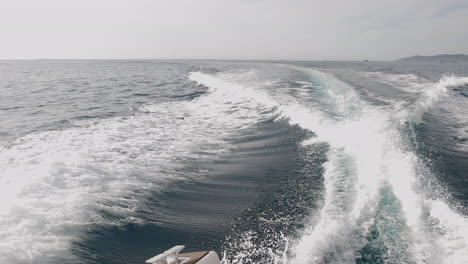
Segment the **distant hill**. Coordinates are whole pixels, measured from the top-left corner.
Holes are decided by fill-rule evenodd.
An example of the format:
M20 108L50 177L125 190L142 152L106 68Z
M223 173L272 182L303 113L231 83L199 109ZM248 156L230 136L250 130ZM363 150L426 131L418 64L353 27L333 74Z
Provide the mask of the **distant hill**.
M464 54L452 54L454 55L446 54L442 54L444 55L426 56L415 56L404 58L403 58L396 61L405 62L442 62L449 63L464 62L468 62L468 56Z

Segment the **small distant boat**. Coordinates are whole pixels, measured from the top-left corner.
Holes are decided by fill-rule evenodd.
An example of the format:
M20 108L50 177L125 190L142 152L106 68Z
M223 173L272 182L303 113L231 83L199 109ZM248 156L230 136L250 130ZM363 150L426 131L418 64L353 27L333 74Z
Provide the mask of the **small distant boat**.
M179 253L186 247L183 245L177 245L166 251L145 261L149 264L221 264L219 257L216 252L212 251L204 251L185 253Z

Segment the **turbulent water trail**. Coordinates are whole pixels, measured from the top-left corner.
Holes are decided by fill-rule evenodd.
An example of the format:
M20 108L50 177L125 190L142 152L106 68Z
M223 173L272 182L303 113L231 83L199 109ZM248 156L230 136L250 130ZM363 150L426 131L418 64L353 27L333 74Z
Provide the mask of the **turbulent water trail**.
M2 188L0 214L0 263L28 263L34 260L38 263L70 262L79 263L83 261L72 253L73 243L86 238L86 231L98 226L118 226L130 223L147 223L158 219L144 219L137 213L143 201L163 189L168 184L175 181L204 176L207 172L198 169L204 161L212 161L228 153L232 147L229 141L239 131L272 116L269 109L260 103L246 105L241 98L231 97L234 91L224 93L213 91L192 100L147 104L140 107L131 116L75 121L72 127L29 134L6 146L0 147L0 184Z
M443 200L428 198L424 190L417 188L418 174L429 170L420 170L422 165L417 156L405 146L400 128L403 115L390 107L378 107L361 100L353 88L330 75L307 69L302 69L309 77L312 91L309 105L288 94L270 91L258 83L245 81L249 79L245 75L241 78L221 74L213 75L194 73L189 78L214 89L227 90L235 90L237 96L254 103L259 103L276 110L278 116L315 133L316 137L305 142L304 145L325 142L330 146L324 175L325 193L324 207L318 212L312 213L307 227L300 238L296 240L285 263L374 263L379 260L388 263L464 263L468 261L468 235L467 231L468 223L466 217L456 212ZM443 95L444 89L461 81L447 77L432 89L424 93L407 112L413 114L410 119L416 121L437 102L437 98Z
M416 190L416 179L421 178L417 174L423 172L417 168L422 165L413 152L408 152L402 141L398 125L402 120L395 120L390 109L378 108L361 101L360 108L363 114L345 122L350 122L346 125L340 124L332 124L334 134L325 140L332 146L339 142L345 152L355 158L355 166L358 174L357 189L358 193L379 189L381 193L378 197L373 193L355 201L352 218L362 222L360 226L370 225L366 232L361 234L366 236L367 243L374 243L373 239L368 239L373 231L384 237L393 232L392 240L384 240L379 253L371 252L365 254L379 254L390 263L408 262L425 263L465 263L468 259L468 248L466 228L468 224L468 220L451 209L444 201L427 199L424 190ZM445 77L426 92L415 102L414 108L406 110L410 113L410 120L420 121L423 114L433 106L448 88L466 83L465 78ZM376 223L382 213L389 215L387 211L380 206L385 206L386 192L392 192L398 200L402 215L397 212L386 221L397 221L402 216L404 220L403 225L394 226L390 229L380 229ZM318 249L306 239L315 239L315 232L320 233L323 228L318 225L311 225L313 232L301 239L296 250L296 258L294 262L301 261L310 262L310 253ZM319 262L335 258L333 250L337 248L342 251L339 246L326 253L333 255L326 258L316 257L316 253L312 253L312 258ZM364 262L372 262L376 259L363 257L363 249L354 258ZM350 92L345 94L349 99L356 96L352 91L351 87L347 87ZM326 205L320 213L321 217L328 215ZM351 135L353 139L348 142L341 141ZM347 260L354 263L353 258L342 258L340 262ZM336 89L336 85L331 84L328 89ZM367 204L369 208L362 210L363 204ZM458 234L454 234L456 229L463 230ZM334 161L333 156L329 156L330 162ZM451 219L456 219L451 224L447 223ZM313 131L322 129L310 127ZM328 224L326 217L323 222ZM377 207L372 206L376 201ZM395 239L401 243L394 243ZM358 234L355 238L361 239ZM344 257L342 252L337 253ZM432 242L435 237L437 242ZM402 116L398 113L394 116ZM442 259L438 253L442 253ZM409 236L404 233L408 231ZM445 231L440 232L439 228ZM319 249L320 254L324 253ZM435 223L439 223L431 227Z
M0 154L0 172L2 176L0 182L3 188L0 198L4 201L0 212L1 239L0 244L0 259L2 263L22 263L32 260L51 262L55 259L79 261L70 252L71 244L83 236L83 231L95 225L119 225L130 222L137 223L142 222L137 213L141 199L161 189L166 183L196 175L198 172L186 173L179 169L184 163L216 157L226 152L230 148L223 140L210 134L200 132L196 125L211 126L211 122L204 116L199 118L196 111L188 110L189 105L179 104L176 108L170 104L160 104L156 106L144 106L138 114L131 117L82 122L74 128L31 134L20 139L10 147L3 149ZM185 111L190 111L193 120L199 122L193 124L178 117Z
M452 204L426 190L422 181L434 178L430 169L406 140L408 129L424 124L431 111L444 111L450 114L447 118L466 130L468 122L463 108L440 103L455 91L464 94L468 79L448 75L434 83L411 74L395 75L375 73L365 75L401 89L407 98L388 98L387 104L378 106L362 99L355 88L329 74L308 68L250 65L245 67L222 71L210 69L208 73L196 71L190 73L187 82L186 69L174 74L175 87L160 91L165 99L147 100L117 114L67 120L67 126L53 126L27 131L16 140L0 147L0 232L0 263L84 263L83 256L74 253L75 242L85 241L94 227L112 227L135 223L147 223L158 220L140 211L142 204L175 182L208 175L202 164L226 157L235 146L231 140L260 123L271 124L276 121L292 130L301 131L301 136L287 139L301 141L299 148L301 164L317 163L315 175L323 176L323 183L313 191L323 194L323 201L308 201L318 207L305 218L281 214L281 205L261 212L259 225L271 225L276 228L262 227L262 232L247 230L238 241L225 241L234 257L224 261L236 263L256 263L260 256L265 263L468 263L468 219ZM304 227L292 233L274 233L282 221L299 221ZM150 94L135 93L123 83L118 83L128 94L112 99L120 110L132 94L139 98ZM316 183L303 184L307 177L289 183L286 197L297 195L294 188L308 188ZM460 144L459 150L466 150L467 132L459 130L455 136ZM34 104L21 122L26 123L36 118ZM95 90L110 92L115 80ZM76 86L60 95L67 99ZM460 95L457 102L463 104L466 99ZM143 90L150 93L156 87L147 87ZM75 97L85 102L90 97ZM256 245L259 239L270 240ZM136 82L130 79L132 88Z

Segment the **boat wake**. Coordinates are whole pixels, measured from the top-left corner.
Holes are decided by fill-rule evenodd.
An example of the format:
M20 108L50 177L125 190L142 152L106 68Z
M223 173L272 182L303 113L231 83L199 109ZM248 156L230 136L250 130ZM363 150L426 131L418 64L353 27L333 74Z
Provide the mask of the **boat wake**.
M87 233L100 226L120 226L130 223L147 223L158 220L152 211L145 212L144 201L173 182L203 177L210 173L200 164L223 157L232 149L231 138L236 136L239 131L270 117L268 109L262 105L245 104L242 98L234 97L227 101L235 91L211 91L206 95L187 100L144 105L135 110L134 115L104 119L77 120L68 128L32 133L20 138L8 146L0 146L0 184L2 188L0 195L2 201L0 209L0 263L29 263L34 260L42 263L81 262L73 253L73 244L85 238Z
M264 85L245 75L233 77L228 74L209 75L201 73L192 73L189 78L212 89L235 91L233 97L249 101L253 104L261 104L275 111L279 119L287 120L291 125L297 125L314 133L317 136L304 142L304 146L325 142L329 145L328 160L325 165L324 180L325 191L323 207L319 211L311 212L306 227L297 238L291 238L293 242L286 255L272 258L264 262L289 263L375 263L379 261L390 263L468 263L468 219L442 198L435 198L417 182L433 176L418 157L405 143L401 124L409 120L400 120L403 115L390 107L373 105L360 99L354 89L331 75L308 69L302 69L310 78L309 86L312 91L309 96L310 103L306 103L304 98L297 98L281 89L270 90ZM444 77L434 88L427 91L408 110L412 115L409 121L419 122L424 113L432 107L448 88L459 85L467 80L453 77ZM233 261L233 263L250 263L247 261ZM254 243L246 247L255 247Z
M301 130L301 136L291 135L292 140L300 141L296 150L307 177L311 167L320 180L300 176L293 171L282 187L284 193L272 199L274 204L246 213L246 220L255 219L256 224L243 225L248 230L239 230L238 236L227 238L224 245L224 263L468 263L468 218L459 211L454 203L446 201L443 189L427 185L436 177L427 163L407 140L410 127L424 124L426 116L436 110L450 113L449 119L466 129L468 122L460 109L453 110L444 100L451 92L467 85L468 79L448 75L435 84L411 75L397 77L379 74L370 76L407 90L413 100L376 105L362 99L356 89L330 74L306 68L274 66L278 75L261 73L258 66L255 70L197 71L189 73L187 87L197 84L202 88L174 101L144 104L136 108L127 116L71 120L69 126L29 133L8 145L0 145L0 200L0 263L39 263L84 262L73 251L73 247L97 227L120 226L130 223L146 223L157 220L154 210L145 207L143 202L173 183L210 175L202 164L224 158L236 147L233 142L242 132L262 123L281 122L286 128ZM466 147L466 141L460 140L460 150ZM465 139L468 135L461 132L455 136ZM461 95L453 100L466 100ZM285 206L291 211L280 212Z

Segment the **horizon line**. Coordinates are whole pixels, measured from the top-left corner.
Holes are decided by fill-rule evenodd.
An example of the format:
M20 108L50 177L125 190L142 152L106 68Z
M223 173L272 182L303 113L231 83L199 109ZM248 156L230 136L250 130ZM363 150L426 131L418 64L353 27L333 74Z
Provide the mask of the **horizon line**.
M396 59L376 59L374 60L365 58L361 60L353 59L220 59L208 58L204 59L200 58L29 58L31 59L24 58L6 59L0 58L0 61L129 61L133 60L150 61L160 60L187 61L257 61L261 62L262 61L266 62L271 61L296 61L300 62L315 61L332 61L343 62L347 61L352 62L375 61L393 61Z

